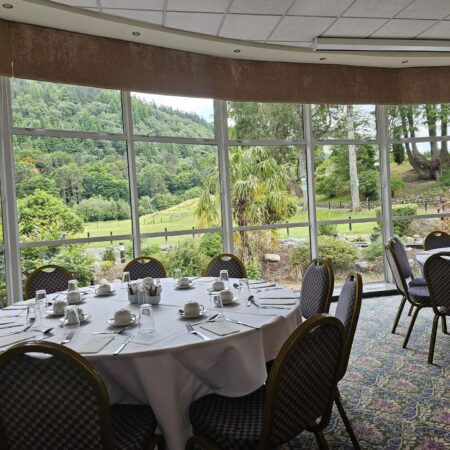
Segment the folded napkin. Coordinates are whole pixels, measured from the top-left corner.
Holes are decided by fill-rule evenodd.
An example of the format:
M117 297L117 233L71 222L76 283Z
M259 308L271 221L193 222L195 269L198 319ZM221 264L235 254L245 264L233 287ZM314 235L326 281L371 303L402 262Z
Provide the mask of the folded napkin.
M285 298L287 299L281 298L274 298L269 299L259 298L259 303L263 305L295 305L298 299L294 298Z
M227 322L209 322L211 323L206 323L201 325L201 328L211 332L220 336L224 336L230 334L236 333L240 331L240 329Z
M10 345L28 340L32 339L36 337L41 334L41 333L34 331L28 331L26 332L20 333L12 335L6 336L1 336L0 339L0 347L10 346Z
M78 352L84 354L93 354L97 353L113 340L114 340L114 336L94 336L83 342L77 349Z

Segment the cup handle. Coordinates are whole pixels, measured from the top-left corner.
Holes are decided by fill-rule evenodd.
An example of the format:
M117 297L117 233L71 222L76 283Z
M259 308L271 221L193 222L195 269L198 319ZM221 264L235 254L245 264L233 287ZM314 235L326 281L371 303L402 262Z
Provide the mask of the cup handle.
M131 321L136 320L136 315L132 313L131 315L130 313L131 320L133 320Z
M200 314L203 314L205 309L206 308L202 305L199 305L200 310Z

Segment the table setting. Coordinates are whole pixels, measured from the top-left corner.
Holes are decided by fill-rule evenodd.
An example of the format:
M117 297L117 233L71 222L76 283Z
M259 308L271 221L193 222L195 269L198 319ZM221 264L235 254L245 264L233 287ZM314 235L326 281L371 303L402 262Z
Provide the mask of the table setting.
M191 432L187 412L190 403L201 396L214 392L223 395L239 396L248 394L263 384L267 375L265 362L274 358L282 344L301 321L298 305L298 294L264 280L231 279L224 273L217 279L210 277L183 277L179 277L130 281L126 278L116 283L103 283L87 289L69 285L67 291L17 303L0 310L0 352L19 342L44 339L62 344L82 354L96 366L107 386L112 403L134 403L151 404L170 449L182 449ZM76 289L79 295L71 293ZM36 311L35 304L41 305Z

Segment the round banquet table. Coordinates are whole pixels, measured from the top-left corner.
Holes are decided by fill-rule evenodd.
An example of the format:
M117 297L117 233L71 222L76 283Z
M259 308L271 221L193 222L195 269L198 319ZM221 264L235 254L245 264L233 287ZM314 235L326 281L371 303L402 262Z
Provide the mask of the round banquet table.
M416 255L416 259L419 264L423 269L425 262L431 255L442 252L450 252L450 247L446 247L448 248L442 248L425 251Z
M83 296L84 302L79 306L92 317L80 326L80 331L67 346L79 352L95 336L108 336L113 339L96 354L84 354L98 369L108 389L111 403L150 404L153 409L169 449L174 450L183 449L186 441L192 433L188 413L189 406L194 400L211 393L229 396L241 396L249 394L264 384L267 376L265 363L275 357L284 342L302 320L294 294L287 289L269 290L256 294L256 284L252 292L259 303L263 302L262 297L290 297L283 309L269 307L259 309L254 306L248 307L245 300L224 307L224 316L260 327L255 329L242 325L230 324L239 331L225 336L220 336L196 326L195 328L211 338L208 342L187 332L185 319L180 317L179 310L187 300L195 300L209 308L209 289L212 278L196 279L191 289L175 289L172 279L161 279L162 288L161 303L154 306L155 332L148 334L138 334L138 325L134 325L121 334L92 335L93 331L113 331L106 321L113 317L115 310L126 307L138 316L139 306L129 304L126 289L117 284L115 296L96 297L92 288ZM59 325L59 318L47 317L44 326L54 326L54 335L48 341L61 342L64 331ZM118 355L112 354L130 335L136 335ZM190 320L193 324L202 319ZM214 308L208 315L215 313ZM50 300L56 296L51 294Z

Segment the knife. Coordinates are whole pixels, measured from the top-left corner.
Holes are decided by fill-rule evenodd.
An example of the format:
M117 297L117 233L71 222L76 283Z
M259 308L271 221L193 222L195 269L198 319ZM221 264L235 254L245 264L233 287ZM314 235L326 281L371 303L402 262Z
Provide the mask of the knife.
M113 355L116 355L120 353L125 347L137 334L133 334L133 335L126 337L123 343L122 344L118 349L113 352Z
M275 299L283 299L298 300L298 297L258 297L258 300Z
M232 323L238 324L252 328L257 329L261 328L260 327L249 324L235 319L227 318L226 319L226 320Z
M73 331L70 331L66 337L61 343L62 344L69 343L72 339L74 336L76 332L76 330L71 330Z

